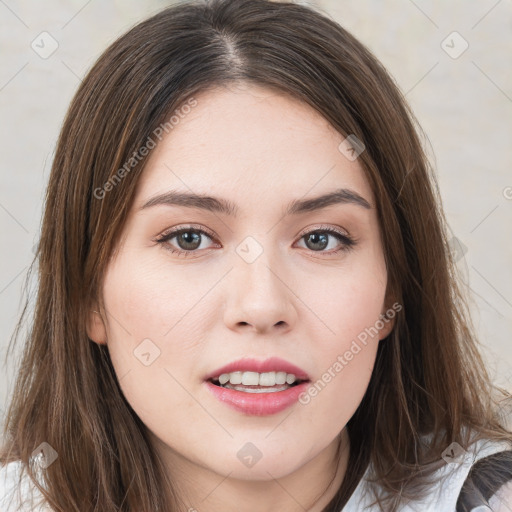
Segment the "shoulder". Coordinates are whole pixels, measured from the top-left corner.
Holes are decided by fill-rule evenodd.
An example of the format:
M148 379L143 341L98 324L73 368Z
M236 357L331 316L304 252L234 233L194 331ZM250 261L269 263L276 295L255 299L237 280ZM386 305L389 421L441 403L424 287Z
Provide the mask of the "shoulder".
M491 509L495 512L508 512L511 510L510 506L512 503L512 481L510 481L501 487L489 500L489 505Z
M23 471L24 467L22 461L13 461L0 467L0 510L3 512L43 512L51 510L42 504L43 498L39 490L33 483L27 473Z
M510 512L511 508L502 508L508 505L512 504L512 446L507 449L509 450L499 451L479 459L471 468L462 488L457 505L462 510L471 506L491 504L494 511L499 512L505 510Z
M426 512L455 511L459 495L466 479L471 470L478 461L498 453L512 449L512 445L507 442L500 442L487 439L473 440L465 449L457 443L452 443L440 456L446 463L432 475L433 483L424 499L408 503L399 508L400 512ZM343 509L343 512L369 512L379 509L372 507L373 495L370 491L369 478L373 477L371 465L365 474L347 504ZM511 502L510 495L512 487L504 486L495 497L507 503ZM504 509L508 512L511 509Z
M437 473L435 476L440 477L432 490L432 503L436 503L432 510L459 510L459 497L463 488L470 474L484 461L492 461L495 456L499 454L508 453L512 448L512 444L504 441L496 441L489 439L478 439L464 448L456 443L453 443L444 451L442 456L446 463Z

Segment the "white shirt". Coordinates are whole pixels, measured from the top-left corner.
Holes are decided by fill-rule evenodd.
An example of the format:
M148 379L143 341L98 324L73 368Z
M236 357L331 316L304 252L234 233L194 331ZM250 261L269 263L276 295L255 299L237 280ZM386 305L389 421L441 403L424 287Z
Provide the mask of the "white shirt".
M21 461L11 462L0 468L0 512L43 512L52 511L47 504L45 507L42 495L25 471L20 486L19 479L23 465Z

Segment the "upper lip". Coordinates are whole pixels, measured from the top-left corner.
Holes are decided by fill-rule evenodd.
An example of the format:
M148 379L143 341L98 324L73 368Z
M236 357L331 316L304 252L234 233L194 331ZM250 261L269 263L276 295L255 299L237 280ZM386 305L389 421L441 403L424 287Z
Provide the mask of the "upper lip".
M209 380L218 377L223 374L239 371L243 372L248 371L256 372L260 373L276 371L283 371L289 374L295 375L297 379L304 380L309 380L309 376L305 371L293 364L283 359L277 357L273 357L265 360L259 360L247 357L232 362L209 373L205 378L205 380Z

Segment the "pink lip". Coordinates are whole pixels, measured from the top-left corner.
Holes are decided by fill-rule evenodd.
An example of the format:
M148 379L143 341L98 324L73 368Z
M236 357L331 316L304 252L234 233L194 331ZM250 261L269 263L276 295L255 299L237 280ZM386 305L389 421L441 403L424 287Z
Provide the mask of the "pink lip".
M283 371L287 373L295 375L297 379L304 380L309 380L309 376L305 371L281 358L273 357L263 361L250 358L243 358L228 364L209 373L204 379L207 380L218 377L222 374L238 371L249 371L261 373L276 371Z
M287 408L298 401L300 394L304 392L310 383L308 382L303 382L295 386L283 391L252 394L227 388L223 388L212 383L206 380L205 384L211 393L218 399L230 407L240 412L251 415L260 416L268 415L277 413Z

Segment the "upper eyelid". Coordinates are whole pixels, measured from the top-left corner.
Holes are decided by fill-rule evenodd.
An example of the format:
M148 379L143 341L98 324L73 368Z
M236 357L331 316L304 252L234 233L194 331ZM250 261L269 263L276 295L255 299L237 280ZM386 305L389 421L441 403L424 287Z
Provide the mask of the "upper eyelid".
M185 231L188 230L193 231L197 231L203 233L207 235L211 238L215 238L214 233L210 231L203 227L199 227L195 225L190 225L184 224L183 226L179 225L176 227L170 228L164 231L159 235L157 235L156 239L166 238L169 235L175 235L181 231Z
M351 236L348 231L342 228L322 224L322 225L315 226L306 228L300 232L298 236L302 237L303 235L311 233L309 232L322 231L332 231L337 232L347 237Z
M184 224L166 230L155 238L158 240L164 238L170 235L175 235L181 231L191 230L192 231L197 231L205 234L211 238L216 240L216 235L211 231L206 228L193 224ZM297 236L301 238L307 234L317 231L323 231L323 230L336 232L349 238L351 237L347 230L337 227L325 225L318 225L311 227L305 228L299 232Z

